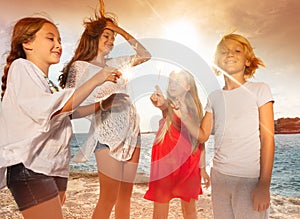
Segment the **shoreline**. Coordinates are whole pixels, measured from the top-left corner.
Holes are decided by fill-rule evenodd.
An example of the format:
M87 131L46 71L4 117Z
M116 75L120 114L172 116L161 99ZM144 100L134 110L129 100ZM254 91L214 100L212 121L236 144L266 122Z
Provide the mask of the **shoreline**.
M98 178L97 173L72 172L70 175L66 194L67 198L63 208L64 219L83 219L92 217L93 210L97 202L99 191ZM133 189L131 205L131 219L143 219L152 218L152 202L144 199L143 197L148 187L147 183L148 177L142 174L137 174L135 184ZM294 219L299 217L300 213L300 199L293 197L288 198L277 195L271 195L270 219L279 219L283 218L288 219ZM18 219L22 218L21 214L18 210L16 205L8 189L6 187L5 189L0 190L1 201L0 199L0 214L2 219ZM203 193L196 202L198 218L213 219L211 202L210 191L203 189ZM173 199L170 203L169 219L175 219L182 218L180 203L180 199ZM114 212L113 212L111 218L114 218Z

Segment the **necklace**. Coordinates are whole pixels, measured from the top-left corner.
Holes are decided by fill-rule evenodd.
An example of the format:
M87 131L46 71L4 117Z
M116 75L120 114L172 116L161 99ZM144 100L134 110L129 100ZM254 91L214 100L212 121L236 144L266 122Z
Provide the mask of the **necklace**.
M43 75L46 80L47 80L49 87L49 88L51 92L52 93L60 91L59 90L59 88L47 77L44 73Z

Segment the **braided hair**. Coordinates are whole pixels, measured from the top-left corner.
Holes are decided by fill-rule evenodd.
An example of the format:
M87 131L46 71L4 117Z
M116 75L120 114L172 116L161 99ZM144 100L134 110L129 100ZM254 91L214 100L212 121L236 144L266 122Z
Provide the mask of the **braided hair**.
M2 77L2 81L1 90L2 88L1 97L1 102L6 91L8 74L11 65L13 61L19 58L23 58L26 59L26 55L22 44L30 41L34 40L35 36L36 33L42 28L45 23L49 23L54 25L52 22L44 18L36 17L27 17L20 19L14 26L11 41L11 46L10 51L6 59L6 63L4 69L4 73Z

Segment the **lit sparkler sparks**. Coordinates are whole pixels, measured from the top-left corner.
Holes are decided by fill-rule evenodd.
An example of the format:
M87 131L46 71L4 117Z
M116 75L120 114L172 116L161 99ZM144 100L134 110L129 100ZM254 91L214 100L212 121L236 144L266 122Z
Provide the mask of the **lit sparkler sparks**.
M133 64L135 61L135 59L133 58L131 59L130 60L130 61L122 63L122 64L119 68L118 70L122 73L122 78L124 78L125 82L128 83L133 77L133 73L132 68Z

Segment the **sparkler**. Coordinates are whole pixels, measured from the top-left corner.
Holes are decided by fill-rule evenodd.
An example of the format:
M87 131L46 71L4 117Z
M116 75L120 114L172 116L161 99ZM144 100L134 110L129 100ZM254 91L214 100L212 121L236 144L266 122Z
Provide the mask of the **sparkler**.
M133 75L132 69L132 65L134 61L135 60L132 60L128 63L123 63L119 69L117 70L120 71L122 74L122 78L124 78L125 82L126 83L130 82L128 81L132 79Z

